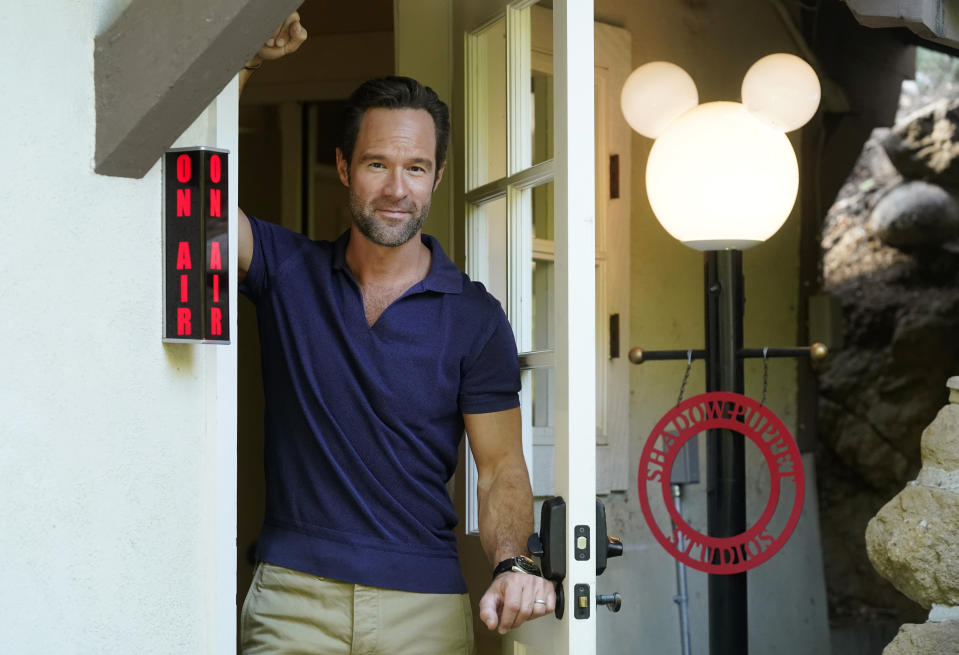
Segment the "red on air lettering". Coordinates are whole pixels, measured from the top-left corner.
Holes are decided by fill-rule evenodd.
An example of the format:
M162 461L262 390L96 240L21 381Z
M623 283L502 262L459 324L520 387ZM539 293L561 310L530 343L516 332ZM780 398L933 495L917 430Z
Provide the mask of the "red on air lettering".
M220 246L219 241L213 241L211 245L210 264L209 266L210 270L222 270Z
M213 154L210 159L209 166L210 164L210 180L214 183L219 183L221 179L221 160L219 155Z
M180 283L180 302L184 303L188 303L188 275L182 273Z
M177 180L181 183L185 183L189 182L191 175L191 159L189 155L185 153L182 154L177 157Z
M190 335L192 331L191 324L191 310L188 308L177 308L177 334L181 336Z
M191 191L188 187L187 189L177 189L177 216L180 217L187 216L187 217L191 216Z
M189 242L185 241L180 241L178 246L177 265L177 270L188 270L192 269L191 259L189 249Z
M221 217L221 206L220 197L221 199L220 189L214 189L210 188L210 217Z
M217 336L221 335L222 333L221 317L222 317L221 309L217 307L212 307L210 317L211 334Z
M218 304L219 300L219 279L220 277L218 273L213 276L213 302Z

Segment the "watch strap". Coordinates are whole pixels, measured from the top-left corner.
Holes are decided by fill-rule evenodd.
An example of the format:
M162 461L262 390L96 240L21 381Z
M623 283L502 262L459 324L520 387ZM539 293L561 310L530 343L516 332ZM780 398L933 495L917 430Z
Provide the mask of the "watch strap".
M524 556L519 556L508 558L498 563L493 572L493 579L502 573L509 571L528 574L532 575L541 576L540 570L531 558Z

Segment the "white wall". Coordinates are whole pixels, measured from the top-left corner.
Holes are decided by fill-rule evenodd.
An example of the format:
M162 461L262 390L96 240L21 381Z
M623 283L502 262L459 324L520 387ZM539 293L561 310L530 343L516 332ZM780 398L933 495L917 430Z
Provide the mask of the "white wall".
M141 180L103 177L93 173L94 131L93 39L129 2L121 0L86 3L58 0L44 3L6 3L0 35L16 61L5 67L0 144L0 277L0 360L4 369L0 381L0 555L5 577L0 602L0 651L12 653L168 653L232 652L234 640L235 432L234 347L163 345L161 341L161 169L158 164ZM235 150L235 85L231 85L177 145L217 145Z

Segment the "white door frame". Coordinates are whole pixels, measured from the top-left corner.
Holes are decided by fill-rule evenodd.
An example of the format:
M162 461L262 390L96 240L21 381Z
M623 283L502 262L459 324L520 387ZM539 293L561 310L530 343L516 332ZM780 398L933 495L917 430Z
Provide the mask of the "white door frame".
M484 158L490 135L484 133L485 72L475 51L485 44L467 35L469 78L465 104L470 128L467 140L467 239L473 244L490 244L484 204L498 198L506 198L511 262L504 301L515 330L520 353L530 351L531 306L519 290L530 282L532 247L531 219L528 213L530 188L554 180L555 280L554 350L521 357L526 367L554 366L555 378L555 489L567 502L565 608L564 619L544 618L521 627L506 638L505 649L517 653L545 653L587 655L596 652L595 587L596 408L595 213L594 72L593 4L591 0L557 1L553 4L554 159L532 166L529 139L532 118L528 103L529 69L529 0L504 4L508 48L507 65L509 86L507 121L508 156L505 176L488 182L472 172L486 170ZM488 280L490 249L470 249L466 268L474 279ZM574 585L588 585L589 618L574 618ZM575 526L586 526L589 536L589 560L575 559ZM531 417L524 417L524 442L528 465L532 463ZM469 26L472 35L494 24L496 20ZM475 506L468 508L467 526L475 526ZM467 470L467 489L475 485L473 466ZM525 371L523 395L528 397L530 373Z
M566 548L567 552L567 610L555 644L555 653L595 654L596 643L595 568L596 547L595 532L595 416L595 216L594 117L593 96L594 83L593 0L555 0L553 9L554 77L554 185L556 322L555 395L556 446L555 477L557 493L567 500ZM573 619L573 589L576 584L589 585L589 620ZM574 526L589 526L590 560L576 561Z

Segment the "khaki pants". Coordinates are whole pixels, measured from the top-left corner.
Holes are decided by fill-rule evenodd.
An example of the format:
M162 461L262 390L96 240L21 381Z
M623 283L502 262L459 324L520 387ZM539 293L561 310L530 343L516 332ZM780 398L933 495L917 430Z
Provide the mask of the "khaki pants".
M370 655L471 655L473 648L472 614L468 594L425 594L382 589L321 578L267 563L259 563L241 612L241 646L243 655L267 654Z

